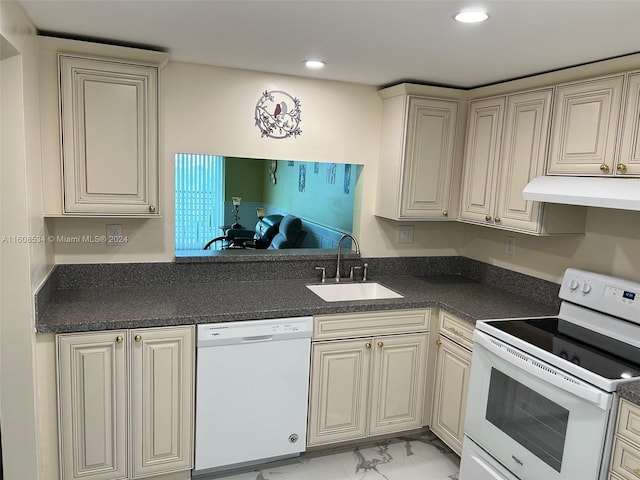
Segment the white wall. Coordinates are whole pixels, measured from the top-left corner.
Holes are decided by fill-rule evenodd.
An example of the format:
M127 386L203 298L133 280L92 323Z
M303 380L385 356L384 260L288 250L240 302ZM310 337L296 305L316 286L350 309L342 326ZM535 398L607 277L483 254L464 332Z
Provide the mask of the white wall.
M477 226L467 226L465 230L465 243L461 254L471 258L559 283L566 267L578 268L621 277L640 282L640 212L634 212L596 208L589 208L587 214L586 232L584 235L561 237L536 237ZM516 254L512 257L505 255L505 242L508 235L516 238Z
M4 478L10 480L37 479L41 468L47 468L47 452L40 452L37 447L41 421L48 422L40 416L36 406L38 391L36 373L33 293L50 270L53 259L52 247L43 243L24 243L25 237L40 238L47 234L42 215L42 174L40 150L38 67L38 46L34 27L16 2L4 1L0 4L0 36L2 51L0 70L1 106L1 140L0 209L1 234L7 236L1 245L0 318L0 408Z
M112 246L89 244L55 244L56 263L124 262L137 261L171 261L173 257L173 155L178 152L203 153L240 157L365 164L358 188L362 193L362 200L356 207L355 233L361 238L361 247L364 253L372 256L393 255L410 252L395 249L392 241L379 241L380 236L395 239L394 227L373 217L378 155L381 104L375 87L338 82L325 81L169 61L161 76L161 200L162 218L149 220L122 220L123 234L130 236L126 246ZM131 49L45 38L41 38L41 83L44 161L45 165L45 206L52 211L60 211L60 155L56 65L56 52L60 49L115 56L131 55ZM256 104L264 90L282 90L300 99L302 114L302 134L296 138L280 139L263 138L255 125L254 114ZM450 232L459 232L461 228L446 226L443 232L434 233L434 226L418 228L417 240L409 251L446 255L456 254L463 242ZM71 236L104 234L106 224L114 220L53 218L47 220L54 234Z
M146 220L122 219L123 233L129 237L128 245L115 247L87 244L56 244L56 262L65 263L151 261L171 261L174 255L173 188L173 172L174 154L178 152L204 153L244 157L362 162L377 155L377 124L380 118L375 88L334 82L322 82L191 64L170 62L161 74L160 126L161 219ZM47 184L47 204L59 203L60 193L59 170L60 161L58 128L56 54L61 49L128 57L131 50L112 47L105 51L104 47L84 42L73 42L41 38L42 57L43 137L47 153L45 166L52 181ZM282 139L262 138L254 123L255 104L265 90L284 90L299 98L302 104L302 135L296 138ZM56 218L47 220L57 235L104 234L105 225L114 220Z

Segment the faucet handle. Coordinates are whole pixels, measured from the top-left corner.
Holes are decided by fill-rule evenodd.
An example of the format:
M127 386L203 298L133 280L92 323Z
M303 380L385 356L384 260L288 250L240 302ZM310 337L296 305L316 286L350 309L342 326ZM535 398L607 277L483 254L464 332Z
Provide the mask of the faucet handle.
M363 272L362 281L365 282L369 279L367 279L368 267L368 263L365 262L363 265Z
M325 283L326 277L326 268L324 267L317 266L313 268L316 270L320 270L322 272L321 281L323 283Z
M357 266L353 266L349 268L351 269L350 270L349 279L353 281L354 279L354 272L356 269L360 269L363 267Z

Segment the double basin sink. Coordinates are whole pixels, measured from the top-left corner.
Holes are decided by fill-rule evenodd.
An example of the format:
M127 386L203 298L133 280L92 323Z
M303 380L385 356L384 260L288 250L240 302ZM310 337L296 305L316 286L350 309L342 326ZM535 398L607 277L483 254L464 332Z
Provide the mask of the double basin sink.
M368 282L366 283L339 283L329 284L307 285L310 290L326 302L387 299L396 298L404 298L400 294L376 282Z

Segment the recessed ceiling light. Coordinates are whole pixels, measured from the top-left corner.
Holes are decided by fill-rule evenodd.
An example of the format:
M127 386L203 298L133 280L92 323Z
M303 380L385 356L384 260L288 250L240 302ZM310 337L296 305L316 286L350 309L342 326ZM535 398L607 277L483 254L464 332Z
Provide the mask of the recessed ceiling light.
M476 23L484 21L488 19L488 15L486 12L478 10L465 10L467 11L462 11L456 14L454 17L455 20L462 23Z
M304 63L307 68L314 69L319 69L324 67L326 63L326 62L319 60L306 60Z

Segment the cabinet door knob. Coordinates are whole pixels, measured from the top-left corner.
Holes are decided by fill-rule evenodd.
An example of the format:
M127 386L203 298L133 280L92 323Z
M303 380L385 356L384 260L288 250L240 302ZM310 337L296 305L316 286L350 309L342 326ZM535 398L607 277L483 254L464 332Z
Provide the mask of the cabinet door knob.
M500 217L496 217L495 220L496 223L500 223L501 222L501 218Z
M448 212L449 211L445 210L442 212L443 216L447 217L448 216Z
M437 339L436 342L435 342L438 347L441 346L442 343L440 339Z
M625 164L618 164L617 167L616 166L618 172L626 172L627 168Z
M117 336L116 339L116 343L123 343L124 339L123 336Z
M149 212L154 213L156 211L156 207L153 205L148 206Z
M372 346L371 343L366 343L365 346L366 349L371 349Z
M381 341L378 341L377 343L378 347L382 348L384 345L385 344Z
M485 218L486 221L491 221L492 219L493 218L489 215L486 215Z
M605 173L609 171L609 166L605 164L601 164L599 168L600 168L601 172Z
M134 340L137 342L141 342L142 338L142 336L140 335L135 335Z

